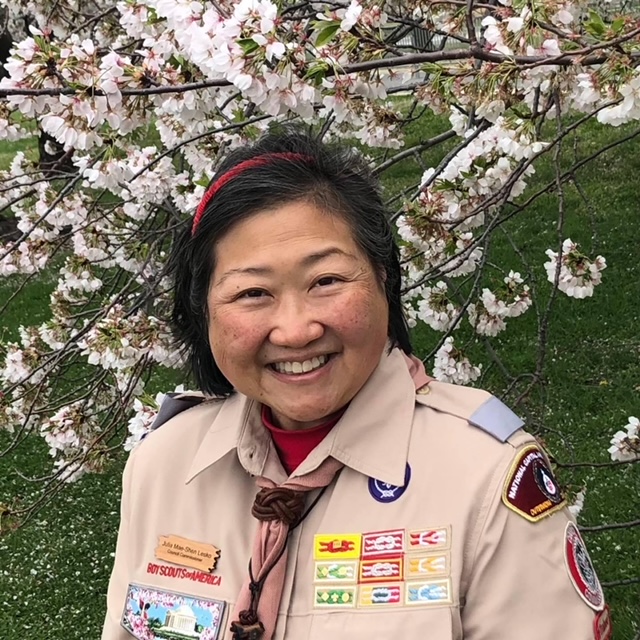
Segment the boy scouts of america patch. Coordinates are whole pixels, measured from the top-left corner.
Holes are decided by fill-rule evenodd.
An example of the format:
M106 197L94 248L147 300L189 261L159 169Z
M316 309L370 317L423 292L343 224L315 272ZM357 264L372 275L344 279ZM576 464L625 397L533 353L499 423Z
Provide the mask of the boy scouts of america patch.
M564 507L565 501L561 491L547 463L544 455L536 445L530 445L522 450L512 466L505 482L502 498L506 506L531 522L535 522Z
M571 580L582 599L593 609L597 611L603 611L605 604L603 591L591 561L585 545L576 526L573 522L568 522L565 531L565 563Z

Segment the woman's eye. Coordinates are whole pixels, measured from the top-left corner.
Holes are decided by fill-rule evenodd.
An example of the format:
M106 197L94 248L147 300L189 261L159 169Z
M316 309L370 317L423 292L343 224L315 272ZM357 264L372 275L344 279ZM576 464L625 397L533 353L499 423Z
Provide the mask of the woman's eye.
M327 276L320 278L316 283L317 285L322 286L326 286L334 284L340 281L339 280L339 279L333 276Z
M258 298L262 297L267 294L264 290L256 289L251 289L243 292L238 295L238 298Z

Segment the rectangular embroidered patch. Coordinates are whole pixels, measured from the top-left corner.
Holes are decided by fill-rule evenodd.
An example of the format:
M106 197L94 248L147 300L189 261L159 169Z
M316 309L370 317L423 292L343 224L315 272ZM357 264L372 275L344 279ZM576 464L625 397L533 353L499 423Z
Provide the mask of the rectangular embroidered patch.
M403 552L404 548L405 530L397 529L399 530L392 530L364 533L362 537L362 557L364 558L388 555L394 556Z
M314 582L319 583L329 582L352 583L356 583L358 576L358 561L316 561L314 568Z
M451 526L445 526L429 529L415 530L409 531L408 542L408 551L421 551L443 549L449 549L451 540Z
M405 578L408 579L429 577L446 576L450 575L450 558L449 553L443 553L441 554L425 554L408 556L405 563Z
M361 583L402 581L403 577L403 556L393 558L383 558L372 560L364 560L360 561L359 581Z
M362 534L318 534L314 536L314 560L320 560L339 559L343 560L348 559L359 559L360 554Z
M356 597L356 586L316 586L314 596L314 607L335 607L346 608L355 607Z
M408 605L421 604L433 604L452 603L451 587L451 583L450 579L441 579L439 580L417 581L407 582L405 586L405 602Z
M382 584L378 585L367 585L360 587L358 605L361 607L399 605L402 603L402 584Z
M195 638L206 637L211 640L215 640L219 637L224 615L226 602L197 597L138 585L129 584L121 624L133 637L146 640L173 638Z

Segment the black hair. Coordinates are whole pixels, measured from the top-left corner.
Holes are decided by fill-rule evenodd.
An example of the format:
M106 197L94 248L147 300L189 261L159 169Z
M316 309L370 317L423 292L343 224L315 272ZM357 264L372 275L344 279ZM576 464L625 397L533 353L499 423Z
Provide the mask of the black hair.
M207 301L211 277L215 264L215 245L235 224L258 212L296 201L311 202L328 213L341 216L352 230L356 242L371 262L384 289L389 309L388 337L391 347L398 347L408 354L412 352L407 323L402 309L400 255L380 192L379 184L361 154L355 149L341 145L325 144L298 128L281 126L266 133L254 143L231 151L217 169L212 183L241 162L270 153L296 153L306 157L301 159L286 157L276 158L265 164L242 171L223 185L207 205L196 231L192 236L191 221L172 246L169 265L174 285L172 320L174 334L200 389L205 393L226 397L233 393L233 387L217 366L209 345Z

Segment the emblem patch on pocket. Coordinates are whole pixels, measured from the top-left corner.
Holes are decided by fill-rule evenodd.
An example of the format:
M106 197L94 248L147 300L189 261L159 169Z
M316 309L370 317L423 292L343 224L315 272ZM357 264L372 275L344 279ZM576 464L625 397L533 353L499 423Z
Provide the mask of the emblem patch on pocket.
M136 638L143 640L173 638L217 640L220 634L226 603L222 601L211 600L168 591L162 591L149 587L129 584L121 625Z

